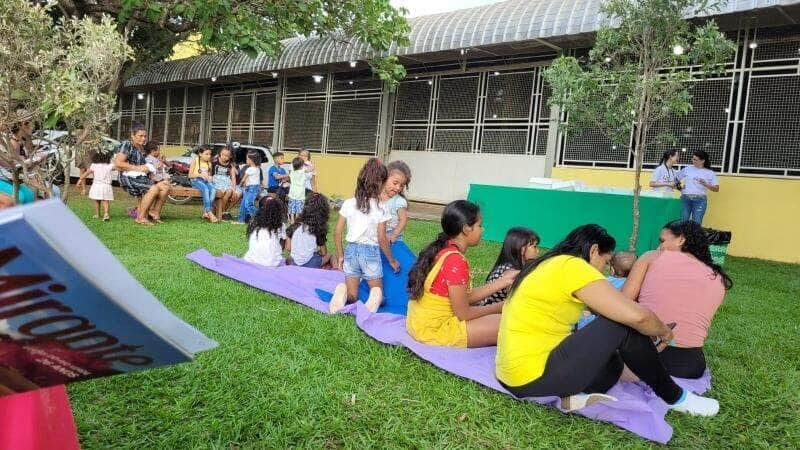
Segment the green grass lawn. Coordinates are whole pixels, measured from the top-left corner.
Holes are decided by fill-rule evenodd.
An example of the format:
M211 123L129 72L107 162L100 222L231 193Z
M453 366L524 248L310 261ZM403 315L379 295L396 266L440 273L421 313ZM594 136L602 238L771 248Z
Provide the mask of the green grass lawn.
M69 390L83 448L192 448L361 447L602 448L641 448L657 446L621 429L516 400L435 368L404 349L380 344L362 333L349 316L330 317L207 271L184 259L184 255L202 246L215 253L243 254L246 247L244 226L202 222L198 206L166 206L165 224L148 228L137 226L123 214L130 198L116 189L117 201L112 204L112 221L106 224L92 218L91 202L75 194L70 205L141 283L178 315L221 344L217 349L200 355L194 363L70 385ZM736 283L716 316L706 347L714 382L710 395L720 400L721 413L707 420L670 413L667 419L675 430L671 446L705 448L800 447L800 301L800 266L729 257L726 266ZM497 243L485 243L467 253L478 280L486 275L500 247ZM416 252L438 232L436 223L411 221L406 240Z

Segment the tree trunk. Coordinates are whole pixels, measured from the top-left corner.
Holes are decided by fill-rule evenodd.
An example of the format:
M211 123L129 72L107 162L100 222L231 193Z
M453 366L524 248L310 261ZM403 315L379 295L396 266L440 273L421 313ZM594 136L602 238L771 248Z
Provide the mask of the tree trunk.
M647 123L649 116L649 108L646 95L642 95L637 116L638 119L633 144L635 150L634 169L635 167L634 178L633 207L633 218L632 229L628 247L628 251L636 253L640 221L640 201L641 181L640 179L643 159L646 149L646 136L648 124ZM642 83L646 86L648 84Z
M20 184L21 184L19 175L19 171L15 169L16 170L12 170L12 181L13 185L12 192L12 199L14 204L17 205L19 202L19 198Z
M66 168L62 163L64 174L64 182L63 187L61 191L61 200L64 204L68 204L69 188L71 183L70 168L70 164L66 164Z

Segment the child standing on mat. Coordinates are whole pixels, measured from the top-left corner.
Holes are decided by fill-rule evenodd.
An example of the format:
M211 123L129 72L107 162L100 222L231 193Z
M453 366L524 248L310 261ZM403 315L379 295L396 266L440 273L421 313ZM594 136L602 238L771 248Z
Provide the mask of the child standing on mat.
M538 246L540 241L538 234L532 230L524 227L514 227L509 230L506 235L504 240L502 249L492 269L486 279L486 284L491 283L501 278L503 274L510 269L521 270L524 264L534 259L538 256L539 252ZM482 306L504 301L507 297L509 293L508 288L505 288L492 294L479 303Z
M290 185L288 196L288 212L289 224L294 223L297 217L302 212L306 196L306 178L308 175L304 169L303 160L299 157L295 157L292 161L292 167L293 169L289 175Z
M464 254L469 247L477 246L480 242L483 231L481 214L478 205L464 200L457 200L446 206L441 219L442 231L435 240L421 251L409 274L408 289L410 296L407 313L406 328L410 336L422 343L433 345L466 348L491 346L496 344L503 302L496 303L486 306L478 306L479 302L492 294L510 286L519 271L511 269L503 273L499 279L472 290L469 266Z
M330 312L334 313L341 309L345 304L357 301L358 287L361 279L366 280L370 288L370 293L365 306L374 313L383 303L381 250L385 254L394 271L398 272L400 268L399 263L393 257L386 234L386 224L391 217L384 204L379 201L383 195L391 199L405 183L405 176L396 175L390 182L386 166L375 158L370 158L360 171L358 176L355 197L345 201L340 209L340 216L335 229L335 233L337 256L334 263L336 268L345 271L346 283L337 286L329 306ZM342 250L342 239L346 226L346 246Z
M244 190L239 212L239 218L238 223L246 223L249 218L254 216L256 212L256 208L255 203L264 185L262 177L262 171L260 167L261 161L260 155L255 152L249 152L246 157L247 167L245 171L241 182Z
M284 222L286 212L282 200L268 196L261 199L258 211L247 227L247 235L249 243L247 251L243 258L246 261L269 267L277 267L283 263L283 245L286 238L286 228Z
M88 169L81 175L81 179L85 184L85 179L89 174L93 174L93 181L89 193L89 198L94 201L95 211L94 218L99 218L101 204L104 213L102 219L104 221L110 221L109 210L110 202L114 200L112 185L112 178L111 173L114 166L110 163L112 152L94 152L91 157L93 162Z
M388 176L390 181L394 176L402 176L406 180L397 194L389 198L384 198L385 203L391 216L386 226L386 232L389 242L393 243L397 241L402 241L403 231L407 223L408 204L404 194L405 189L411 181L411 173L410 169L406 163L398 160L390 162L387 166Z
M287 231L286 249L290 251L290 260L286 263L311 268L324 268L330 266L331 255L327 254L327 238L330 207L327 198L323 195L312 191L306 198L303 209L296 221Z

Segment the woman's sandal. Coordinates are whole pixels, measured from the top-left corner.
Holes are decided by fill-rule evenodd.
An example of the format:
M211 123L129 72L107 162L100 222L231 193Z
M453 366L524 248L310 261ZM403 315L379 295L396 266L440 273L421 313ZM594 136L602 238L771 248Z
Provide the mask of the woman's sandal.
M139 221L141 220L137 219L135 221L136 224L144 226L154 226L154 223L150 222L152 221L147 220Z
M148 213L148 216L151 221L157 223L157 224L161 224L165 223L160 219L160 216L155 216L151 213Z
M581 393L561 398L561 404L560 402L561 409L567 412L575 411L599 402L614 402L619 400L615 397L610 395L599 393L593 393L587 394Z
M108 214L105 214L102 219L102 221L106 222L110 220L110 218Z

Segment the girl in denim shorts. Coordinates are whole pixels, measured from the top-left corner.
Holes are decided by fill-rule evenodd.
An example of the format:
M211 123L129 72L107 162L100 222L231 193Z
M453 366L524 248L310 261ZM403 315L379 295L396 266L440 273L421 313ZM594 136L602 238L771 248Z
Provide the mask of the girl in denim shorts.
M337 286L329 306L330 312L335 313L346 304L356 302L359 282L364 279L370 287L370 293L365 307L374 313L383 302L381 249L383 249L393 267L399 268L391 253L385 231L386 223L391 217L384 205L379 200L384 191L388 176L386 167L376 158L371 158L362 168L359 173L354 197L345 201L340 209L340 216L335 229L335 241L337 257L333 260L335 267L345 272L346 282ZM342 239L346 226L347 232L345 238L346 246L342 249Z

